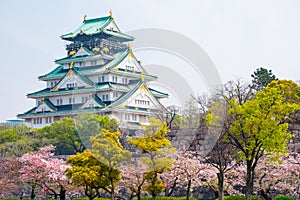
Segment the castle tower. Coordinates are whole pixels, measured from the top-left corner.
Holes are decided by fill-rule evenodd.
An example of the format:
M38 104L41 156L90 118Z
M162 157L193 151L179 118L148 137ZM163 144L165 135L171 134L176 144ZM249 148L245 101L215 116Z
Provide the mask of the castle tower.
M52 71L44 75L38 77L38 79L46 83L46 88L39 91L28 94L27 97L36 100L36 104L33 108L22 114L17 115L20 118L25 119L25 123L30 127L37 128L48 125L65 117L74 117L78 114L92 112L101 115L107 115L117 120L121 127L139 126L141 124L147 123L149 118L153 116L155 112L163 107L159 101L160 98L168 97L168 95L148 87L147 83L151 81L155 81L158 77L148 74L134 55L129 43L135 39L132 36L122 33L116 24L112 14L108 16L99 18L89 19L85 16L81 25L72 32L62 35L62 39L69 42L66 47L67 55L66 57L55 60L55 62L58 66Z

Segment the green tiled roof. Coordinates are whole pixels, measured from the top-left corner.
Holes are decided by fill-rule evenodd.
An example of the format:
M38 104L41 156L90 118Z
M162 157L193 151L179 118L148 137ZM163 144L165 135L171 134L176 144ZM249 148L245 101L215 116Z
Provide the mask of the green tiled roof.
M67 74L67 70L63 70L63 66L61 65L57 67L52 71L47 74L37 77L40 79L49 78L51 78L61 77L65 76L66 72Z
M153 88L148 88L149 90L154 96L159 97L167 97L170 96L166 93L161 92L157 90L151 89Z
M57 110L57 108L48 100L50 99L45 99L44 102L49 108L53 110Z
M119 91L123 91L125 92L129 91L129 88L127 86L123 85L115 84L105 83L89 88L81 87L83 88L73 89L63 90L53 91L49 88L44 89L36 92L30 93L26 96L31 98L48 96L57 95L67 94L78 93L83 93L92 91L96 91L107 90L111 88Z
M78 77L83 81L91 86L94 85L94 82L89 79L86 77L82 75L81 76L81 72L80 74L75 68L73 68L69 70L71 71Z
M73 93L81 92L96 91L103 89L109 89L109 85L107 83L106 85L102 85L94 87L89 88L85 88L71 89L65 90L51 91L51 89L49 88L41 90L36 92L30 93L26 96L31 97L40 97L52 95L57 95Z
M109 63L108 64L106 67L106 68L110 69L116 66L120 63L126 58L130 51L129 50L129 49L124 50L126 51L116 53L113 60Z
M73 72L73 74L74 74L81 80L85 83L89 85L89 86L93 86L94 84L94 82L82 75L74 68L70 68L72 69L68 69L68 71L64 77L58 82L54 88L57 89L58 85L64 80L65 76L67 76L69 72Z
M93 99L100 105L104 107L106 106L100 98L95 94L94 93L93 98Z
M134 37L128 35L123 33L108 30L104 30L110 23L113 19L111 16L106 16L108 17L104 17L91 19L84 20L80 27L78 28L74 31L70 33L65 34L60 37L63 39L70 40L80 34L92 35L102 33L109 35L109 36L121 38L127 40L134 40Z
M67 57L55 60L56 63L68 63L76 61L83 61L87 59L95 57L94 56L93 54L92 56L88 56L72 57Z
M108 111L111 109L106 107L101 108L97 107L98 108L84 109L72 109L73 108L71 105L71 109L68 110L69 109L62 110L58 109L57 111L49 112L45 112L33 113L32 111L37 108L35 107L22 114L18 114L17 117L22 118L38 116L51 116L55 115L55 116L59 115L74 114L86 113L90 112L99 111Z
M118 100L111 104L111 107L117 106L121 104L134 94L140 87L143 83L142 81L139 81L134 88L124 95L118 99Z
M132 40L130 41L134 40L134 37L131 36L123 33L117 32L106 30L103 31L103 32L108 35L112 36L113 37L123 38L127 40Z
M129 48L125 50L115 54L113 60L108 63L107 64L100 67L95 68L91 69L91 68L82 67L78 68L79 67L74 67L79 73L83 75L95 73L99 73L105 71L105 69L112 69L122 62L128 55L130 52ZM49 73L38 77L43 80L54 78L61 78L65 76L68 71L68 69L63 69L63 66L60 66L55 69ZM86 57L72 58L67 57L65 58L59 59L56 61L61 62L69 62L77 60L83 60L93 56L84 56ZM134 73L122 70L114 70L114 72L121 74L132 74ZM150 79L157 79L157 77L152 75L147 74L144 76ZM141 75L137 74L136 74L137 77Z
M78 28L74 31L70 33L65 34L60 37L63 39L65 39L73 37L81 33L87 34L87 35L99 33L104 28L112 21L112 18L110 16L106 16L106 17L97 18L84 20L80 27Z

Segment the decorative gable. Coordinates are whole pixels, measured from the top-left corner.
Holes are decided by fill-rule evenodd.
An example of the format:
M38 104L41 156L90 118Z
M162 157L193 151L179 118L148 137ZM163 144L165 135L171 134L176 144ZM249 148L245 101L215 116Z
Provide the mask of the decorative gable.
M93 82L86 78L82 76L77 73L72 69L71 68L67 74L66 74L64 78L62 78L60 82L51 90L53 91L57 91L60 89L84 87L88 88L93 86Z
M112 20L105 28L105 30L117 32L120 32L120 30L117 26L114 20Z
M129 107L141 108L148 109L156 109L160 106L162 106L160 102L156 99L143 82L139 82L134 89L126 94L113 104L120 108Z
M105 107L105 105L97 95L93 95L91 94L89 98L80 108L81 109L86 109L97 108L101 108Z
M129 53L124 60L120 62L121 63L114 68L115 69L121 69L125 71L139 72L144 74L148 74L145 70L140 64L136 58L133 54L131 50L130 51Z
M34 112L36 113L43 112L54 112L52 111L56 110L56 108L52 103L48 101L48 99L44 100L42 100L42 103L36 108Z
M75 54L74 56L76 57L81 56L91 56L92 54L89 50L84 47L81 47Z

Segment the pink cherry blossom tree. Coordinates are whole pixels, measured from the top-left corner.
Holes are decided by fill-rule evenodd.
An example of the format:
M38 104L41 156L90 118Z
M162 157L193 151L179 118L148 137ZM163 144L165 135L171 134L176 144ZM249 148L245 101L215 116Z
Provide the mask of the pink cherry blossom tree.
M192 153L188 152L182 155L178 155L175 161L172 166L172 169L164 173L162 177L165 182L166 182L168 187L165 189L170 196L174 190L175 186L184 187L187 189L186 198L189 199L190 195L194 188L201 186L209 186L216 178L216 171L210 165L205 163L201 163L198 159L194 158Z
M296 196L299 191L300 167L296 165L297 160L293 156L289 155L288 156L282 157L279 162L275 162L270 160L268 156L264 157L262 161L258 163L257 168L255 172L256 179L254 185L254 191L262 195L264 199L269 200L273 199L277 194L289 195Z
M0 197L8 197L13 195L13 196L22 194L22 191L26 189L23 185L19 183L19 170L21 166L19 161L15 158L9 157L5 157L7 158L1 158L0 161Z
M259 162L256 169L255 174L256 179L254 183L254 190L261 195L267 200L271 200L276 194L290 195L295 197L299 197L300 173L300 166L299 162L300 158L299 154L295 153L290 153L289 155L281 158L279 162L273 162L266 156ZM241 191L236 189L238 185L239 186L245 186L245 176L246 168L245 164L241 163L227 173L226 180L227 184L230 186L227 191L232 195L241 194Z
M46 146L41 148L37 151L32 153L24 154L19 160L22 164L20 171L19 169L20 175L20 179L32 186L31 198L35 197L34 191L37 186L39 190L43 190L47 193L54 196L56 198L59 196L61 200L64 200L66 195L67 190L69 190L73 187L70 182L67 178L65 174L66 169L71 167L63 160L57 158L53 158L53 154L52 151L56 148L53 146Z
M147 166L138 161L136 163L132 163L128 164L125 165L120 168L122 177L122 179L119 184L119 187L128 189L130 191L130 195L129 199L131 199L136 196L138 200L142 199L141 198L142 193L145 193L148 185L146 178L146 174Z

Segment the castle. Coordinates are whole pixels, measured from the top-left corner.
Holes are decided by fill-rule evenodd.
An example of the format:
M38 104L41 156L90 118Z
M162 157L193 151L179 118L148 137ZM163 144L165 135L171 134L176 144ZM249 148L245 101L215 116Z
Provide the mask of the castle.
M109 16L97 18L89 19L85 16L81 25L72 32L62 35L62 39L69 42L66 46L67 56L54 61L58 66L52 71L44 75L38 77L39 80L46 82L46 88L29 94L26 96L36 100L36 105L31 109L22 114L18 114L18 118L25 119L25 123L32 128L40 128L66 117L72 118L79 114L91 112L102 116L107 115L117 120L121 128L134 128L143 124L147 124L149 118L155 115L156 112L164 107L159 100L168 96L168 94L150 88L146 85L151 81L155 81L157 77L150 74L144 69L140 62L133 53L130 44L135 38L120 31L111 12Z

